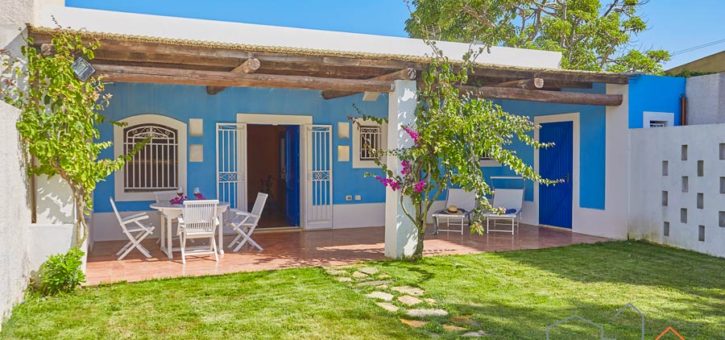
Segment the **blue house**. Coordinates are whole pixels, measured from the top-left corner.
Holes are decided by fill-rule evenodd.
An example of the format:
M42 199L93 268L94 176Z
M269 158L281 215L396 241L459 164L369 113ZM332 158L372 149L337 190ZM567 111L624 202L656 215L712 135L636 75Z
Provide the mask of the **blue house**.
M384 148L405 146L400 124L413 124L417 75L429 61L430 47L416 39L377 36L56 7L51 12L60 25L84 29L83 35L101 41L93 67L107 79L106 90L114 96L104 113L108 121L100 125L101 139L114 141L103 157L120 157L142 140L150 141L127 166L97 186L92 224L92 241L122 240L108 197L113 198L123 213L148 211L157 191L191 191L229 203L232 208L249 209L258 191L271 194L261 228L328 229L385 226L386 255L399 258L411 250L410 226L399 211L397 193L386 189L363 174L379 172L366 148L360 146L365 142ZM489 160L482 160L485 174L494 187L524 187L523 223L568 229L578 233L615 238L627 237L627 131L632 128L679 125L683 78L586 72L559 69L560 53L495 47L480 56L473 82L507 112L527 116L540 125L534 136L542 141L556 143L556 147L544 152L517 145L511 147L546 177L569 179L562 185L547 187L510 178L515 173ZM468 44L441 42L437 44L451 60L459 60L469 48ZM48 41L54 27L49 15L46 24L30 28L30 34L39 45ZM388 119L386 126L367 121L351 122L360 113Z

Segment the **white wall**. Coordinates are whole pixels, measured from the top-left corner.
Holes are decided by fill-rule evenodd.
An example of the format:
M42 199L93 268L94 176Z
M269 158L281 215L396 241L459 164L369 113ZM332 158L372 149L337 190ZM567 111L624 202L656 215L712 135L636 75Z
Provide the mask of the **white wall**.
M718 256L725 257L725 226L720 226L719 212L725 213L725 194L721 193L721 182L725 176L725 160L721 159L720 143L725 143L725 124L714 124L675 127L630 130L630 143L631 147L629 229L631 238L639 238ZM697 164L700 159L704 162L704 176L700 177L697 172ZM701 224L705 229L705 241L698 241L698 229ZM704 205L702 209L697 208L697 193L703 193ZM682 192L682 176L688 176L688 192ZM680 219L681 208L687 209L687 223L682 223ZM681 145L687 145L687 160L681 160ZM664 177L662 161L668 161L668 174ZM664 222L669 222L669 236L664 236ZM668 192L667 206L663 206L663 190Z

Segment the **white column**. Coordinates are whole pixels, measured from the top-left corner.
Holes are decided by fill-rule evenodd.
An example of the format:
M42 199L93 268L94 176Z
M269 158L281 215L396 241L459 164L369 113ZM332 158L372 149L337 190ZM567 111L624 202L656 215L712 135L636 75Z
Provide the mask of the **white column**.
M403 125L410 126L415 124L415 111L417 103L416 81L399 80L395 82L395 90L389 94L388 131L387 141L389 150L411 146L413 142L407 134L401 127ZM385 230L385 256L392 258L399 258L412 255L415 249L417 238L417 232L413 223L404 215L400 206L400 192L387 188L386 193ZM397 174L400 170L400 164L396 157L388 156L387 161L388 167ZM408 200L406 206L411 203Z

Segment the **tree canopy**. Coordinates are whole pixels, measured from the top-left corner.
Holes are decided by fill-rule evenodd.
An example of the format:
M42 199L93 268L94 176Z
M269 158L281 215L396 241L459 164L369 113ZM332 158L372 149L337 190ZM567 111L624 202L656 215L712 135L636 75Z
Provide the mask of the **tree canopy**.
M633 46L633 37L647 29L647 24L638 11L647 0L441 0L410 0L411 16L406 22L406 29L410 36L419 38L467 42L476 41L488 46L503 46L558 51L562 53L561 67L569 69L600 71L662 73L662 62L669 60L670 54L665 50L641 50Z

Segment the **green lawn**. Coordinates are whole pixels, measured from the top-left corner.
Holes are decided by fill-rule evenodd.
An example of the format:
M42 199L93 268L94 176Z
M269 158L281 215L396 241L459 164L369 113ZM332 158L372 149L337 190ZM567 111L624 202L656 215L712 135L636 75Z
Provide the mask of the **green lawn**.
M270 338L418 338L435 335L451 338L462 334L443 330L443 324L456 324L471 330L482 330L493 339L543 338L546 325L571 315L577 315L604 325L607 338L639 338L638 317L629 311L615 319L615 310L631 302L646 315L647 338L651 339L667 326L673 326L689 339L725 339L725 260L689 252L636 242L612 242L552 249L458 256L430 257L417 264L390 261L365 264L381 269L378 275L391 276L389 286L405 284L424 288L427 296L438 301L435 305L450 312L450 316L434 319L421 329L413 329L400 323L403 312L396 314L385 311L363 296L373 288L359 288L356 283L341 283L320 268L294 269L220 276L153 281L83 289L72 295L46 299L30 298L15 309L12 317L3 327L0 338ZM553 332L554 338L581 338L596 332L579 323Z

